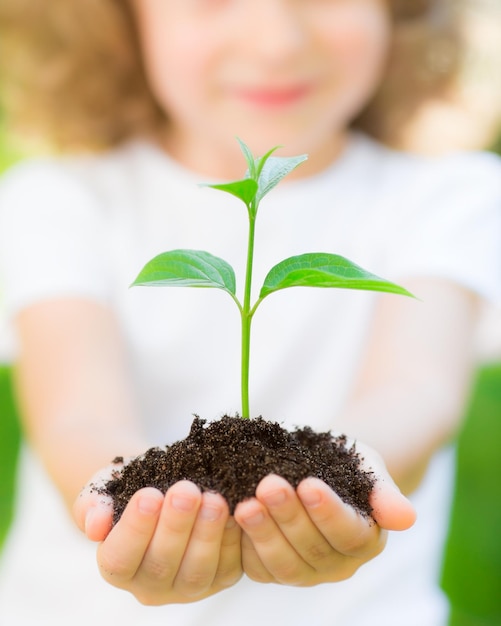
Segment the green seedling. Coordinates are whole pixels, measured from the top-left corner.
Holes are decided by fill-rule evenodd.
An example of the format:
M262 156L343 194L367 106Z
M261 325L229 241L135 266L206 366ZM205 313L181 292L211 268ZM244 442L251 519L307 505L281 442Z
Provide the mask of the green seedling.
M241 318L241 398L243 418L250 418L249 385L251 323L257 309L267 296L285 288L301 286L306 287L339 288L385 292L413 296L407 290L367 271L342 256L329 253L307 253L287 258L276 265L268 272L256 301L251 301L256 218L261 200L287 175L307 159L307 155L291 157L277 157L273 155L278 146L270 150L262 157L254 158L248 147L239 139L240 146L246 161L248 169L243 179L227 183L206 186L229 193L242 201L247 209L249 223L246 270L243 301L237 297L235 271L228 262L205 251L185 249L172 250L158 255L144 266L132 286L162 286L216 288L227 292L237 305Z

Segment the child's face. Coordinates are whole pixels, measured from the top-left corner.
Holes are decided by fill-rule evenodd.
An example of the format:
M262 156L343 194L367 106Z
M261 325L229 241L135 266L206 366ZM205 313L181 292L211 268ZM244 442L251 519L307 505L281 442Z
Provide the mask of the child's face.
M385 0L133 0L140 33L146 70L152 90L170 120L165 143L174 155L191 167L218 175L226 162L228 171L236 150L235 135L241 137L254 152L261 153L277 143L286 146L287 153L309 152L311 166L323 167L336 155L348 124L369 99L380 79L390 38L390 29Z

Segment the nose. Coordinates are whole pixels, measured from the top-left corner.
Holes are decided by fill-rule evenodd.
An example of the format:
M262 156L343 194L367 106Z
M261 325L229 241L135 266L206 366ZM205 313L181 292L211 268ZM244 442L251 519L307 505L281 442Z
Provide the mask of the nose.
M261 60L272 66L279 65L297 55L303 48L307 39L307 26L306 21L297 7L298 3L291 0L252 0L241 4L246 6L246 12L240 14L241 37L240 41L245 42L247 47Z

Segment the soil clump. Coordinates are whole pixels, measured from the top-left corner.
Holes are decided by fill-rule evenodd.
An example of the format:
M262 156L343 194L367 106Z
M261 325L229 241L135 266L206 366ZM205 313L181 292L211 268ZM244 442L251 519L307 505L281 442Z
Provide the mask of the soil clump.
M186 438L164 448L151 448L116 472L100 491L112 497L114 505L113 523L117 522L133 494L142 487L154 487L165 493L169 487L179 480L191 480L203 491L219 492L227 501L232 514L238 502L254 496L256 488L261 479L272 473L282 476L295 488L306 477L317 477L331 487L342 499L368 518L372 512L369 497L375 482L374 474L361 468L362 459L354 446L348 446L346 436L334 437L330 432L316 433L309 426L288 431L276 423L261 418L243 419L239 417L227 416L208 424L196 415ZM120 463L123 459L117 457L113 462Z

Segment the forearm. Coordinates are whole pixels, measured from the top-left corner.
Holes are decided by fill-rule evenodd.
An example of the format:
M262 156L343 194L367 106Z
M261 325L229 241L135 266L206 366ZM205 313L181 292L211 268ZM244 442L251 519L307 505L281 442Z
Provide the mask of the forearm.
M96 471L105 466L117 455L134 455L143 451L147 446L140 424L140 411L135 398L132 379L128 371L128 359L117 322L111 311L98 303L82 299L64 299L38 303L20 314L17 320L20 348L16 369L15 383L21 416L26 436L69 506L82 487Z
M364 442L376 449L382 456L393 478L403 493L409 494L419 486L431 458L436 451L447 442L453 439L460 425L466 394L451 394L442 389L416 385L409 388L402 384L384 386L362 395L355 396L335 424L335 429L345 432L351 437Z
M104 420L96 421L85 419L69 418L64 420L53 420L42 432L32 429L27 434L29 442L35 453L40 459L49 475L61 494L69 509L82 488L98 470L108 465L117 456L134 456L145 451L149 446L142 432L131 424L124 424L118 429L115 424L110 426Z
M405 493L410 493L418 486L431 457L439 447L452 438L458 429L471 383L473 367L472 341L478 310L478 299L470 292L447 280L418 278L407 282L406 287L423 300L419 301L387 295L379 297L367 347L355 385L345 409L334 424L334 428L342 430L375 448L383 457L393 477Z

